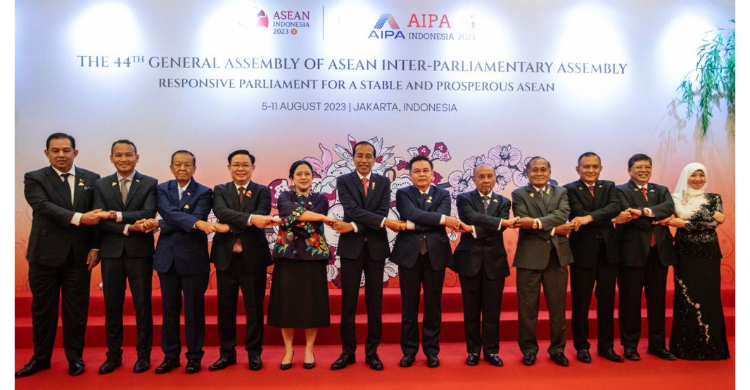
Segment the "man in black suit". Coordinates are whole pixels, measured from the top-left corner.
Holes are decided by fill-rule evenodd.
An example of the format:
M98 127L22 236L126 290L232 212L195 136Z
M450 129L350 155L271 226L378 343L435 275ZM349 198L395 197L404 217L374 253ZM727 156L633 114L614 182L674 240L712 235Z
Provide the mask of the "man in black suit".
M335 222L332 227L340 234L337 251L341 259L341 288L342 292L341 327L342 354L330 367L335 371L355 362L356 339L355 318L361 278L363 271L365 276L365 300L367 308L368 330L365 345L366 362L373 370L383 370L383 364L377 354L377 349L381 339L383 279L385 260L391 255L385 226L397 232L400 227L399 221L387 218L390 205L390 181L384 176L371 172L375 159L375 147L366 140L356 143L353 149L353 161L357 171L337 177L337 186L338 196L344 209L343 221Z
M58 323L58 308L62 291L63 346L69 365L69 375L76 376L84 372L83 352L89 302L90 272L97 264L97 238L95 229L90 226L99 223L98 210L92 210L94 182L100 177L96 173L74 166L74 161L78 153L73 136L62 133L55 133L47 137L45 155L49 159L50 166L24 174L24 196L34 212L28 246L27 259L29 266L29 284L32 294L32 316L34 355L30 361L15 374L16 378L28 376L49 367Z
M122 364L123 319L123 307L125 299L126 281L129 285L136 314L137 340L137 360L133 369L136 374L147 371L150 366L150 357L153 340L153 322L151 305L154 244L153 234L142 220L154 218L157 206L156 187L158 180L140 173L135 170L139 157L135 144L128 140L119 140L112 143L110 159L118 172L100 179L96 183L94 193L94 208L110 211L100 224L101 235L100 254L102 261L102 276L105 305L105 324L108 348L106 361L99 368L99 374L106 374L111 372Z
M241 288L244 301L246 320L245 348L248 354L249 369L255 371L262 369L261 358L264 322L264 299L266 283L266 269L271 260L269 247L264 228L279 223L278 217L273 218L269 216L271 209L271 193L268 187L252 182L251 178L255 168L255 157L246 150L237 150L228 155L228 168L232 181L214 187L213 210L220 223L229 225L231 231L214 234L210 261L215 264L217 278L218 326L220 345L220 358L208 368L212 371L220 370L236 363L236 320L239 291Z
M462 234L454 255L455 267L460 279L464 313L464 327L466 338L468 356L465 363L470 366L476 366L479 361L479 352L483 351L484 360L495 366L503 366L503 362L499 355L499 325L502 299L505 281L510 272L503 240L503 233L506 228L514 228L517 218L509 219L511 204L509 199L492 192L496 182L495 170L487 165L480 165L474 168L473 177L476 190L458 195L457 200L458 216L472 231Z
M652 171L652 159L644 154L636 154L629 159L628 166L631 181L617 186L621 208L630 214L630 220L617 225L616 232L619 253L621 258L618 279L618 285L620 293L619 308L621 345L623 345L625 358L631 360L640 360L637 348L641 333L641 297L645 288L648 320L648 353L666 360L675 360L675 356L667 350L665 342L665 301L668 267L677 263L672 241L672 236L668 227L655 223L674 214L674 203L668 187L649 182Z
M154 371L158 374L167 373L180 366L180 315L184 294L185 312L185 338L187 363L185 373L195 373L200 372L205 330L204 295L208 285L210 267L207 240L207 235L218 231L229 232L229 226L210 223L206 221L212 206L212 190L196 182L193 178L196 168L196 159L192 152L178 149L171 157L170 169L176 179L157 185L158 212L162 219L149 221L151 227L161 229L154 258L154 269L158 272L162 294L162 306L163 320L161 346L165 356L164 360Z
M408 168L412 186L399 189L396 196L396 206L405 229L397 237L390 260L399 266L400 287L402 304L401 345L403 356L399 364L402 367L409 367L414 363L419 347L418 317L420 296L420 289L424 288L424 311L422 327L422 347L427 359L428 367L438 367L440 363L438 358L441 323L441 300L445 269L454 264L449 240L446 233L445 226L458 231L462 226L461 221L450 216L450 194L444 189L431 185L434 174L432 161L425 156L416 156L409 161Z
M619 260L613 225L611 220L619 215L620 209L618 194L614 182L598 179L603 168L599 156L592 152L586 152L579 157L576 169L580 180L566 184L570 210L570 218L575 230L570 234L570 245L575 261L570 267L570 280L572 300L572 322L574 345L577 351L577 360L586 363L591 363L588 338L589 330L588 315L592 294L595 290L597 305L597 347L598 355L615 362L623 362L623 358L614 352L614 310L617 264Z
M567 235L572 229L572 224L566 223L570 210L566 188L550 184L551 168L550 163L544 158L537 156L528 160L526 169L530 184L512 191L512 208L515 216L520 218L517 224L520 229L514 264L516 268L518 299L519 331L519 347L524 355L523 364L529 366L535 364L538 347L536 334L541 286L543 288L550 319L550 345L547 352L556 364L567 367L569 363L564 354L566 337L565 300L566 302L568 273L567 265L573 262Z

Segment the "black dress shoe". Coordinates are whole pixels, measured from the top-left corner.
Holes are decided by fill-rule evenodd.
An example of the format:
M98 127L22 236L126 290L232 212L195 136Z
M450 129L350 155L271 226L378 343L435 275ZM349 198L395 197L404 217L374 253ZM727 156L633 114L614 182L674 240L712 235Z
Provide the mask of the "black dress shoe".
M479 357L478 354L469 354L466 359L466 365L469 366L474 366L478 365L479 361Z
M331 365L331 370L337 370L342 369L347 367L347 365L354 364L356 361L355 355L351 355L343 354Z
M567 367L569 366L569 362L568 360L562 352L551 355L551 359L558 365L563 367Z
M165 357L162 363L158 366L156 368L154 372L157 374L162 374L170 372L174 369L180 367L180 363L179 359Z
M261 369L262 367L262 361L260 355L253 355L255 356L250 356L248 357L249 361L249 369L253 371L257 371Z
M411 367L415 360L415 356L413 355L404 355L401 359L399 363L400 368L401 367Z
M672 361L672 360L676 360L676 358L670 351L663 347L662 348L654 349L653 350L649 348L647 352L647 353L658 357L662 359Z
M32 359L22 368L15 373L15 378L20 378L32 375L37 372L46 369L50 368L50 361L40 361Z
M190 374L198 373L201 369L201 361L198 359L188 359L188 361L185 368L185 373Z
M613 362L617 362L620 363L624 362L624 360L622 356L617 355L615 351L611 348L607 349L598 351L598 356L602 357Z
M640 356L637 350L634 348L625 347L624 350L624 358L633 361L638 361L640 360Z
M591 361L591 356L588 350L584 349L582 349L577 351L577 360L584 363L590 363Z
M133 372L136 373L142 373L148 371L150 368L150 360L148 360L144 358L138 358L135 364L134 365Z
M532 366L535 364L536 358L536 354L532 352L529 352L525 353L522 361L524 365L528 366Z
M440 361L436 355L428 355L427 358L427 366L431 368L435 368L439 366L440 365Z
M382 371L384 367L382 362L379 358L377 354L372 356L366 357L365 363L369 365L371 369L378 371Z
M484 356L484 360L490 364L497 367L501 367L504 365L502 360L499 356L498 354L493 354L491 355L486 355Z
M84 373L85 371L85 366L84 362L82 358L77 358L69 361L69 368L68 372L70 376L78 376Z
M313 361L311 362L303 362L303 366L304 368L309 370L315 368L315 362L314 353L313 355Z
M209 367L209 371L213 371L222 370L229 366L236 364L236 356L221 356L217 361L210 366Z
M121 366L122 362L120 357L108 357L104 363L100 366L99 370L99 374L107 374L113 372L116 368Z

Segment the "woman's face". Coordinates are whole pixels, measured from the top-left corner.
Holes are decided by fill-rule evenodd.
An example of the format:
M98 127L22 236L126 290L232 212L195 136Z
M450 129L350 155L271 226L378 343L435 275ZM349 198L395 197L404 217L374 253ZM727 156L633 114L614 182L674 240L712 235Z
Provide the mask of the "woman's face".
M695 170L688 179L688 184L690 188L697 190L701 189L705 184L706 180L705 173L701 170Z
M311 169L305 164L300 164L295 170L293 175L292 180L296 188L300 192L308 192L312 185L313 181L313 175Z

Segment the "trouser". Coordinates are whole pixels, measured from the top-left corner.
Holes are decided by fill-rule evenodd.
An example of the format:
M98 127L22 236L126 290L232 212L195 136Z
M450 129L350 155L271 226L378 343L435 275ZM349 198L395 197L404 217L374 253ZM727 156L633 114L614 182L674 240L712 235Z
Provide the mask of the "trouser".
M262 351L264 324L264 302L266 282L266 275L265 270L249 271L244 267L242 253L234 254L230 267L226 270L217 270L218 328L220 343L220 356L225 357L236 356L236 322L239 291L242 290L246 319L245 348L249 356L260 356Z
M479 354L482 349L485 356L499 353L499 325L502 299L505 281L505 277L500 277L496 279L490 279L487 275L483 265L475 276L459 276L460 280L464 314L464 327L468 354Z
M186 358L190 360L196 359L200 360L204 355L203 347L205 331L205 312L204 295L208 285L209 273L203 273L184 275L178 274L173 263L167 272L158 273L161 285L163 322L161 338L161 347L165 357L179 359L181 349L180 332L180 317L184 293L185 342L187 349Z
M446 269L434 270L430 263L429 254L420 254L414 266L410 268L399 267L400 288L402 303L401 348L404 355L416 355L419 349L418 317L420 296L420 290L424 289L424 310L422 326L422 348L425 355L438 355L440 350L439 343L439 338L441 327L441 301L443 285Z
M616 279L618 266L607 262L606 248L602 242L597 263L593 268L576 267L574 262L570 269L570 278L572 302L572 318L571 322L573 334L574 345L577 350L587 350L591 347L588 341L589 331L589 309L593 292L596 296L597 330L597 349L601 351L611 349L614 344L614 310Z

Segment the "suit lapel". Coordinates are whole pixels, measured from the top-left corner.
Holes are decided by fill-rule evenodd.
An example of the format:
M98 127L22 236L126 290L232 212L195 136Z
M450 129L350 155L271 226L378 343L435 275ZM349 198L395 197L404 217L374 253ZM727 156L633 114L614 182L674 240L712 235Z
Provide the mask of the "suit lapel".
M545 215L545 207L542 199L540 199L539 195L535 187L530 184L527 187L527 195L533 199L531 203L535 205L540 213L539 216Z
M240 211L247 211L248 208L250 203L250 199L255 195L253 191L254 190L256 190L256 186L254 182L250 181L251 182L248 182L244 197Z
M85 185L84 182L83 173L80 169L76 168L74 180L74 191L73 210L78 210Z
M643 207L647 207L648 203L643 195L643 194L636 184L631 181L628 183L634 193L634 198L636 202L635 203L639 206Z
M415 201L415 203L422 211L426 210L426 203L424 198L421 193L417 188L416 186L412 185L410 188L412 197Z
M375 174L371 172L370 179L368 182L368 193L366 197L364 197L365 200L364 203L366 209L367 207L373 198L375 198L374 193L373 195L374 190ZM363 197L364 195L364 187L360 182L360 186L363 192Z
M361 203L363 206L363 208L367 201L367 200L364 194L364 185L363 187L360 177L359 179L359 175L356 171L352 173L352 179L353 183L358 190L358 192L362 201Z
M227 200L229 205L232 210L240 210L240 206L238 196L238 189L234 183L235 182L228 182L225 187Z
M179 195L178 186L175 180L175 190L179 204L179 209L182 210L185 206L191 199L195 192L197 188L197 184L193 178L190 183L186 189L183 194L182 199L179 199Z
M120 185L117 174L115 173L114 175L110 176L111 178L111 183L113 184L108 184L108 185L111 189L113 197L115 198L119 205L122 210L126 209L125 208L125 204L122 202L121 195Z
M596 181L594 187L595 194L593 198L590 192L586 183L581 180L577 181L577 190L578 188L580 198L586 202L591 206L595 206L596 200Z
M494 215L498 208L500 204L499 200L499 196L493 192L491 192L490 196L490 200L488 208L487 215Z
M72 207L72 205L68 203L69 195L66 195L66 190L62 181L62 177L58 176L54 169L50 166L47 171L47 175L53 187L56 191L62 204L66 205L66 209Z
M136 171L129 188L126 201L125 204L125 208L127 208L137 191L140 186L141 182L142 175L140 174Z
M475 210L479 212L484 213L484 207L481 195L478 190L475 190L471 192L471 197Z

